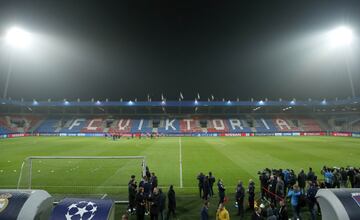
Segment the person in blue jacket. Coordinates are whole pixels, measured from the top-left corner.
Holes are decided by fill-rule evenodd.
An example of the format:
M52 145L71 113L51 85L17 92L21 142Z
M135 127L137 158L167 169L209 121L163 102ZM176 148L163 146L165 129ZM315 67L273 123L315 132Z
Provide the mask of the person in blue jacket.
M291 204L293 212L293 218L294 220L301 219L300 215L300 211L299 200L301 193L299 186L296 183L288 192L287 197L290 197Z

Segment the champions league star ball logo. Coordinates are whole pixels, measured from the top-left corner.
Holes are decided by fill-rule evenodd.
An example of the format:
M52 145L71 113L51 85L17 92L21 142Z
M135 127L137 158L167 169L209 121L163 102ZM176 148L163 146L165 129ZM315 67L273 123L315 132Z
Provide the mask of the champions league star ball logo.
M79 201L81 202L74 203L72 204L68 207L66 215L65 214L66 220L92 220L95 215L97 210L97 206L95 203L86 201Z
M8 205L9 201L8 199L12 197L12 195L8 193L4 194L0 194L0 213L5 210Z

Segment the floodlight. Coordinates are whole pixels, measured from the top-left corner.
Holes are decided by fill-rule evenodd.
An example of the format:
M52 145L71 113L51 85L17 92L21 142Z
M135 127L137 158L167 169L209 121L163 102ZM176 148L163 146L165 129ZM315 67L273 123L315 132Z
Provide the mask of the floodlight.
M352 42L353 38L353 34L352 30L348 27L344 26L342 26L333 30L328 33L328 41L329 39L330 46L335 47L344 46L348 45Z
M30 33L18 27L11 27L7 32L5 37L6 43L10 45L15 48L27 48L31 45L32 39L32 37Z

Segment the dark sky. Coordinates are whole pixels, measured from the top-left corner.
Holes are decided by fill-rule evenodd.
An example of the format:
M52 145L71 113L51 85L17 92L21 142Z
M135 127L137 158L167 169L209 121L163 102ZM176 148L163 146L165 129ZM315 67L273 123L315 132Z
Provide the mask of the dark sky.
M272 99L294 97L298 99L317 98L345 98L351 95L349 79L346 69L347 58L357 92L360 96L359 47L357 43L353 41L352 50L345 60L344 53L337 51L327 51L319 46L314 39L321 33L344 24L351 26L355 34L359 34L360 14L360 3L356 1L249 1L199 0L159 1L141 0L118 1L40 0L8 1L0 0L0 29L3 36L9 26L18 25L41 37L31 49L25 53L17 50L12 58L14 66L9 86L9 96L15 98L60 99L67 98L72 100L78 97L89 100L89 98L118 100L122 98L144 100L148 93L155 99L159 99L162 92L169 99L177 99L180 91L184 94L185 99L192 100L199 91L202 99L206 99L213 93L217 99L238 97L242 100L267 98ZM1 46L0 87L2 94L8 63L8 48Z

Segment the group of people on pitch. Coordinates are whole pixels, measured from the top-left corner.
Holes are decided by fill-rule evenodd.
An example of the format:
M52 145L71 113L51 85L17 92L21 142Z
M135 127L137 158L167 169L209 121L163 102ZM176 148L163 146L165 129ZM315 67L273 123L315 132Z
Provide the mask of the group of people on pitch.
M128 212L131 215L136 214L137 220L141 220L145 219L145 215L150 215L150 220L158 220L159 218L162 220L166 219L170 219L171 216L175 217L176 203L175 191L174 190L173 185L170 185L169 190L167 194L168 204L168 209L165 217L165 210L166 196L163 192L161 188L158 187L158 181L157 177L154 172L150 173L149 169L150 168L146 167L146 175L142 177L142 178L138 185L135 178L135 175L132 175L130 180L128 184L128 195L129 199Z

